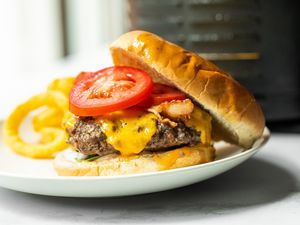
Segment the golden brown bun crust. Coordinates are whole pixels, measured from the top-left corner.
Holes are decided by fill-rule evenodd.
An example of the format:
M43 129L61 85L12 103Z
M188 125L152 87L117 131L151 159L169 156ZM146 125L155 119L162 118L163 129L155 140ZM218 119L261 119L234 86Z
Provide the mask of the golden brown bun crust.
M124 65L136 67L147 71L152 77L156 81L173 85L190 96L195 101L199 104L213 116L213 135L218 139L222 138L224 140L247 148L251 147L255 140L262 135L265 124L264 116L260 107L251 94L228 74L224 72L215 65L196 54L186 50L159 37L151 33L143 31L133 31L123 35L113 43L110 48L112 57L115 65Z
M75 160L75 155L76 153L69 149L59 153L56 157L53 162L54 167L58 175L63 176L109 176L140 173L162 171L160 170L172 169L190 166L213 161L215 157L215 150L211 147L203 147L199 148L193 148L189 150L186 149L181 151L180 149L170 151L162 153L152 154L154 153L142 154L130 157L123 157L116 154L112 154L102 157L96 161L90 162L85 161L79 162Z

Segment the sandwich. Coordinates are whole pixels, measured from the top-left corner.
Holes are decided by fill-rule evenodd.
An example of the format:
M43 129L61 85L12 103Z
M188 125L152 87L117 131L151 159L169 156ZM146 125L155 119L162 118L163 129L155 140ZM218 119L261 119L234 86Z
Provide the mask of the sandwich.
M249 149L262 134L265 126L264 115L259 105L251 93L235 80L232 76L197 54L189 51L154 34L143 31L131 31L121 36L109 46L114 66L94 72L83 72L77 77L73 88L70 94L70 115L64 125L67 133L67 142L73 147L56 155L54 162L54 167L58 175L67 176L106 176L152 172L185 167L213 161L216 155L214 143L218 141L223 141Z

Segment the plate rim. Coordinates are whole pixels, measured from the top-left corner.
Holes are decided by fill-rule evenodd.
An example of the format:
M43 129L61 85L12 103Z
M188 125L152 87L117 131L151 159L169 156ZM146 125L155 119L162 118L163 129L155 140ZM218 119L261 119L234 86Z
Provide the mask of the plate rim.
M0 171L0 178L2 177L19 178L23 179L40 180L57 180L55 181L62 180L74 181L85 180L106 180L123 179L143 177L147 177L152 176L161 175L186 171L191 170L198 168L215 166L217 164L225 163L244 156L244 155L253 154L259 150L269 141L271 134L269 129L265 126L262 136L258 139L254 143L252 148L248 149L245 149L241 152L235 155L224 158L218 160L205 163L186 167L172 169L153 172L140 173L134 174L129 174L109 176L68 176L46 177L30 175L20 175L13 173ZM241 149L241 147L237 146Z

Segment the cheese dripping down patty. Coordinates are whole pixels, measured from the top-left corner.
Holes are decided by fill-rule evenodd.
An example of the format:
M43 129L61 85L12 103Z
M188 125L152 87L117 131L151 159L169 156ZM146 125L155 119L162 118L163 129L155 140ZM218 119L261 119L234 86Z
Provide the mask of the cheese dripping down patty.
M202 144L207 145L211 145L212 141L211 137L212 127L212 119L210 115L206 112L200 108L195 106L193 111L191 114L190 119L186 120L185 121L185 125L191 127L195 128L196 130L201 132L201 136L200 136Z
M159 118L153 113L138 109L127 109L125 110L117 111L109 114L97 117L96 121L102 131L106 136L106 141L124 156L134 155L140 153L145 147L157 130L156 122ZM195 106L189 118L184 120L185 125L194 128L201 133L200 137L202 145L210 146L212 142L211 139L211 116L206 112L198 107ZM74 115L69 117L65 124L66 128L73 128L77 117Z
M98 117L96 121L99 125L102 131L107 137L107 143L111 144L111 145L123 155L129 155L136 154L140 153L151 139L151 137L155 134L156 130L156 124L157 118L154 114L150 113L146 113L142 110L130 109L118 111L105 116Z

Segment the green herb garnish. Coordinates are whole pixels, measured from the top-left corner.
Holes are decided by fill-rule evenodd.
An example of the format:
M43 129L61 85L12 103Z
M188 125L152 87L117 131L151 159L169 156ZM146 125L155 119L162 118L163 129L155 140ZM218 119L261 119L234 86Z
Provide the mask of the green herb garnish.
M80 162L86 161L91 162L96 160L100 158L100 156L96 154L93 154L89 155L84 158L76 158L77 161Z
M96 154L92 155L89 155L85 160L90 162L96 160L100 158L100 156Z

